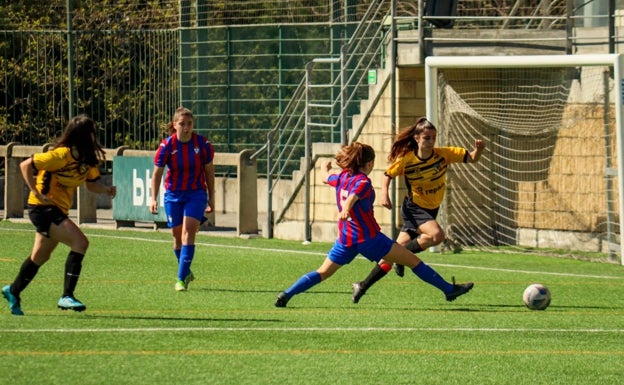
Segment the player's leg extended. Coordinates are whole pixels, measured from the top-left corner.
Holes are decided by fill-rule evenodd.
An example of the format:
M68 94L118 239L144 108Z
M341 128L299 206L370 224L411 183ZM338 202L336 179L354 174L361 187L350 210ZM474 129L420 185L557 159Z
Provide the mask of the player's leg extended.
M353 303L358 303L361 297L365 294L368 289L385 276L392 268L392 264L382 259L379 263L374 266L367 277L362 281L353 283L352 286L353 291L352 300ZM411 238L408 232L401 231L398 236L396 242L401 245L408 244ZM395 264L395 268L400 266L402 272L403 265Z
M472 282L460 284L449 283L432 268L410 251L395 243L389 253L383 259L408 266L417 277L442 291L445 295L448 301L452 301L459 296L464 294L471 290L474 284Z

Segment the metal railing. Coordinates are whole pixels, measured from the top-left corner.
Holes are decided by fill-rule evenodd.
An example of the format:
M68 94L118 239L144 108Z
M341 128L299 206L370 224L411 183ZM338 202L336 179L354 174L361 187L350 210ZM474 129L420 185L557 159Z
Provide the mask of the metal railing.
M340 57L315 58L307 64L304 78L299 84L286 108L273 129L268 133L266 144L251 157L255 158L266 152L267 166L267 238L273 238L273 225L280 222L302 188L305 188L305 237L307 242L311 239L310 220L310 191L311 187L310 174L317 159L312 153L312 142L324 142L348 144L348 131L351 130L351 140L356 139L367 119L363 119L358 127L351 127L351 117L360 112L360 101L368 98L369 89L367 79L369 69L378 69L383 65L386 45L391 39L387 39L388 29L383 22L391 15L393 1L383 0L372 2L346 44L342 45ZM295 169L302 170L303 176L294 179L293 191L277 215L273 216L273 199L274 193L281 180L291 178ZM363 111L366 118L379 99L376 95L368 111ZM386 78L383 85L387 85Z

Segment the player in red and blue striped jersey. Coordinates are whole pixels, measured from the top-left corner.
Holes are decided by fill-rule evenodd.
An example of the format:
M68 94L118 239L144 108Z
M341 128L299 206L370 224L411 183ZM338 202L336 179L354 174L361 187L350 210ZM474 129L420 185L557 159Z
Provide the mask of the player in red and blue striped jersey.
M179 107L176 111L172 120L167 127L171 135L163 140L156 152L154 159L154 169L152 177L152 200L150 209L153 214L158 213L158 201L159 189L165 167L167 167L164 184L165 191L164 198L164 206L166 214L168 227L172 229L174 254L178 260L178 268L177 279L175 286L176 291L184 291L188 289L188 284L195 278L190 269L195 251L195 236L204 218L204 214L212 212L214 208L214 166L213 162L214 152L212 144L203 136L193 132L194 120L192 112L187 108Z
M362 173L351 174L349 170L344 170L339 174L332 174L327 177L326 183L335 188L336 192L336 200L339 212L342 212L343 206L348 198L348 195L353 194L358 197L358 204L353 206L350 216L345 220L338 221L339 237L339 242L348 247L367 241L375 237L380 230L380 228L373 214L373 205L375 198L375 192L370 180L366 174Z
M373 206L375 198L375 192L368 174L373 170L375 155L373 147L357 142L344 146L334 159L343 170L338 174L330 174L331 162L325 162L321 167L324 183L328 184L336 189L336 200L339 213L339 235L322 265L316 270L303 275L290 287L277 296L275 307L285 307L292 297L307 290L332 276L339 268L349 263L359 254L374 262L378 262L382 259L402 264L411 268L415 275L424 281L438 288L447 295L458 296L467 292L473 287L472 283L454 285L444 280L437 272L420 260L417 256L382 233L374 215Z
M445 234L436 218L447 188L446 174L450 165L456 163L473 163L479 161L486 145L482 139L475 139L475 150L469 151L462 147L435 147L437 135L437 128L423 116L412 125L401 130L393 141L388 159L392 163L385 171L380 194L381 205L392 210L392 203L389 193L389 188L392 178L403 175L408 192L401 206L401 213L403 224L396 241L416 253L441 243L445 240ZM366 291L387 274L393 266L382 260L379 264L375 265L367 277L362 281L352 283L353 292L352 301L357 304ZM403 277L404 267L399 264L394 264L396 273ZM457 296L447 294L447 300L453 301Z

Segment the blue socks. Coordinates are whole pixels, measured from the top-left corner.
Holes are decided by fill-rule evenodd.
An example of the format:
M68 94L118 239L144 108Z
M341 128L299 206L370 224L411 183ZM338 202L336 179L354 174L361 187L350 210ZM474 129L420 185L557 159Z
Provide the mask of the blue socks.
M195 245L183 245L180 251L178 270L178 280L184 281L190 272L190 268L194 255Z
M289 298L295 295L305 291L316 285L321 282L321 276L318 272L314 271L306 274L300 277L291 287L284 291L284 294Z
M446 281L434 270L423 262L421 261L417 266L412 269L415 275L419 277L422 280L436 287L441 290L444 294L451 292L454 288L452 284Z

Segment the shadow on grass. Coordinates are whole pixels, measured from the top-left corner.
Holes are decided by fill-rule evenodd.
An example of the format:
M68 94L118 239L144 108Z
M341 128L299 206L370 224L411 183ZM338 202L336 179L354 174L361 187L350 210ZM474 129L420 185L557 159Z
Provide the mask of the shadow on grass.
M193 288L193 291L219 292L249 293L273 293L276 295L285 290L285 288L273 290L244 289L236 289L214 288ZM298 294L301 295L327 294L347 294L351 295L351 291L343 291L314 290Z
M85 318L97 319L101 320L106 319L131 320L161 321L172 321L179 322L177 321L200 322L247 322L270 323L280 323L284 321L277 319L240 318L227 318L205 317L199 317L195 318L187 317L158 316L156 315L152 316L142 315L123 315L101 314L96 315L90 314L85 314Z

